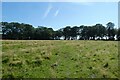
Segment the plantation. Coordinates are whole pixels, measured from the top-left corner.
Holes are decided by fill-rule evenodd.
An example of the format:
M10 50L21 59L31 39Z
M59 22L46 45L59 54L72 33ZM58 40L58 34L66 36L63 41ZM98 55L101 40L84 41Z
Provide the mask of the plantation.
M5 78L51 78L97 78L118 78L118 42L116 41L93 41L73 40L53 40L55 41L49 40L3 40L2 43L2 77Z

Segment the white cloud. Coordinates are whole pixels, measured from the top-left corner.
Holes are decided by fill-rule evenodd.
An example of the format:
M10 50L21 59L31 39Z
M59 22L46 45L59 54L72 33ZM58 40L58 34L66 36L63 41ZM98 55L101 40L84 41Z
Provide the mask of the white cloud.
M59 9L55 12L54 16L56 17L58 15L59 11Z
M50 12L53 7L51 6L53 5L49 5L47 9L44 14L43 18L46 18Z

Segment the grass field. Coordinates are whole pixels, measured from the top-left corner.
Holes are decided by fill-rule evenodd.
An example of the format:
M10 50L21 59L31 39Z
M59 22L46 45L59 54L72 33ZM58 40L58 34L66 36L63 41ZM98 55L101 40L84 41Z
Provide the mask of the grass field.
M2 41L2 71L3 75L2 76L3 78L7 77L22 78L118 78L118 42L116 41L78 41L80 40L74 41L75 40L67 41L62 40L60 41L53 41L47 40L49 41L41 40L27 40L17 40L9 40L11 41L6 40L4 41Z

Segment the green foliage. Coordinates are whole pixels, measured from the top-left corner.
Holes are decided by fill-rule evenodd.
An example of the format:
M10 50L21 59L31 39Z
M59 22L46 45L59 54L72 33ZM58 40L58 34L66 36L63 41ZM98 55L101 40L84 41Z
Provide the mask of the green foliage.
M107 34L110 40L114 40L115 33L115 29L114 28L115 24L111 22L109 22L105 25L107 25Z
M76 26L70 27L72 26L66 26L65 28L61 28L61 29L55 31L51 28L48 28L43 26L39 26L36 28L31 25L22 23L21 24L16 22L12 22L10 23L6 22L2 22L3 27L2 28L2 37L3 39L7 39L24 40L61 40L59 39L64 38L64 40L77 40L77 39L79 35L79 40L95 40L97 37L100 41L101 38L103 41L103 37L108 37L108 40L114 40L115 35L117 35L118 41L119 39L119 29L115 29L114 26L115 26L114 23L111 22L107 23L107 27L103 26L102 24L98 24L91 26L87 26L81 25L80 27Z

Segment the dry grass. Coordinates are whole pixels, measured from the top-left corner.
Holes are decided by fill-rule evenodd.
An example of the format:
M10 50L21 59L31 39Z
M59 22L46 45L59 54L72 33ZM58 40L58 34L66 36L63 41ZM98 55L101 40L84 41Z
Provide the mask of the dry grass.
M116 41L72 41L68 41L60 40L62 41L56 40L52 41L48 40L4 40L6 41L2 41L2 63L3 61L2 69L3 73L2 77L14 77L21 78L19 77L26 78L62 78L66 77L71 78L118 78L118 42ZM104 66L107 64L108 64L106 67Z

